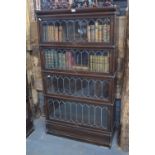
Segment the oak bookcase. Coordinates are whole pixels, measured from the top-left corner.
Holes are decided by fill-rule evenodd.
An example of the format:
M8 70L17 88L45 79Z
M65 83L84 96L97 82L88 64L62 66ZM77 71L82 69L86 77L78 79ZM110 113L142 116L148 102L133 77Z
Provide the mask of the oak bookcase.
M114 129L114 111L115 89L116 61L117 54L115 50L116 47L115 42L115 35L116 29L115 27L116 7L110 6L111 7L96 8L98 7L88 8L60 9L43 10L36 11L38 26L40 53L44 91L46 114L46 128L47 132L55 135L68 137L74 139L106 146L111 146Z

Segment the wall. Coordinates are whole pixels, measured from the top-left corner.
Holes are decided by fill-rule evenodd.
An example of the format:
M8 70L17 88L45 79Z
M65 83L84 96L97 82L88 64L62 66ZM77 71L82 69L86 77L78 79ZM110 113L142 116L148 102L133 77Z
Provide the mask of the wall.
M124 65L124 70L123 83L122 91L121 96L122 105L121 110L121 122L120 135L119 144L120 142L120 147L125 151L129 151L129 44L128 46L129 38L129 33L128 35L129 30L128 21L129 23L128 13L127 11L126 20L127 18L126 22L125 26L126 24L125 43L125 49L124 56L125 54Z
M42 83L41 69L40 60L39 50L38 41L37 24L34 12L34 5L32 0L27 0L27 4L26 21L26 25L27 23L26 30L26 35L27 33L26 39L27 47L26 45L27 50L26 57L26 63L28 79L28 83L29 83L31 87L32 99L33 103L32 107L35 114L37 114L38 109L39 111L38 102L39 102L38 98L38 92L42 91L43 88Z

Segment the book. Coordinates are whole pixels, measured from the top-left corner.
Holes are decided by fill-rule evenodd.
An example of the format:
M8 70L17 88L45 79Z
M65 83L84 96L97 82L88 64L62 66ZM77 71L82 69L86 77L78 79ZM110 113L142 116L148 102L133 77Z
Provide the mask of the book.
M106 28L106 24L105 24L103 25L102 26L102 32L103 38L103 42L107 42L107 37L106 30L107 32Z
M48 28L49 26L48 31L48 41L51 42L54 40L53 35L53 29L54 29L53 25L49 25Z
M58 35L59 31L58 33L59 29L58 31L58 26L54 26L54 41L57 42L59 41L59 33Z
M103 42L107 42L106 43L110 41L110 25L108 24L104 24L102 28L104 29L102 29L103 37Z
M50 42L51 40L51 26L48 25L47 28L47 41Z
M90 40L91 42L95 42L95 25L90 25Z
M50 68L54 68L55 67L54 64L54 54L52 48L50 51L49 49L50 57Z
M53 58L54 68L59 68L58 59L58 54L56 50L52 49L53 54Z
M58 33L59 41L60 42L62 42L62 26L59 26L58 32L59 34Z
M107 37L107 42L111 41L110 40L110 24L107 24L107 34L106 39Z
M66 65L67 69L71 69L72 67L72 59L73 61L72 57L72 53L70 51L66 51L66 62L67 64Z
M101 72L109 72L109 57L107 56L102 56L90 55L89 59L90 59L89 63L90 69L90 71Z
M60 53L62 52L58 53L58 65L59 67L57 68L61 69L62 67L62 62L61 64L62 60L62 53Z
M90 34L91 30L90 32L90 25L88 25L87 28L87 39L89 43L91 38Z
M102 42L102 25L98 25L98 42Z
M72 69L79 70L88 70L89 69L88 66L83 66L76 65L72 66Z
M61 69L65 69L66 67L66 57L65 53L60 52L59 54L58 52L58 65L59 67L57 68Z
M51 50L46 50L45 53L45 67L49 69L49 68L53 68L54 67L53 62L53 54Z
M46 42L47 40L47 25L43 25L42 32L43 30L43 35L42 38L43 36L43 41Z
M96 43L97 41L98 43L98 22L96 20L95 25L95 39L94 37Z
M63 52L61 58L62 64L62 68L65 69L66 69L66 54L64 53Z
M104 56L104 72L109 72L109 56Z
M90 66L90 71L93 71L93 54L92 56L91 54L89 60L90 58L89 62Z

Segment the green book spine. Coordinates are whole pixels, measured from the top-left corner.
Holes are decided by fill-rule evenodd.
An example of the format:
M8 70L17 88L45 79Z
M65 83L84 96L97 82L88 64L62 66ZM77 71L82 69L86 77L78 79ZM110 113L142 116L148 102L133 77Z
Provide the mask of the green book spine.
M66 54L64 53L62 53L62 68L65 69L66 69Z
M61 61L61 57L62 53L58 53L58 68L61 69L62 68Z
M50 60L50 68L54 68L54 61L53 54L53 50L49 50L50 56L51 57Z
M107 27L107 35L106 33L107 37L106 35L107 41L108 42L110 42L110 24L108 24Z
M99 25L98 28L98 42L102 42L102 25Z

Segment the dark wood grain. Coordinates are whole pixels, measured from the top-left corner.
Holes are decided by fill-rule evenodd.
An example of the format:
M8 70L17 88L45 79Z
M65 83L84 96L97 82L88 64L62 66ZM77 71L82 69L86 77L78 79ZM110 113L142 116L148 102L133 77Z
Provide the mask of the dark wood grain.
M117 56L116 45L116 32L117 30L115 21L116 19L116 12L117 10L115 6L110 8L95 8L75 9L75 13L68 9L64 9L48 11L36 11L38 22L39 45L40 51L41 62L44 91L46 110L46 125L47 133L70 138L78 140L96 144L98 145L102 145L110 147L111 145L115 126L114 125L114 103L115 99L116 81L116 60ZM110 33L110 43L80 42L42 42L41 38L42 32L42 21L46 21L56 19L60 20L65 19L81 19L88 18L86 19L97 18L101 18L104 17L108 17L111 19L110 26L111 26ZM84 71L65 70L55 69L45 69L45 63L44 50L49 48L61 48L68 49L66 48L87 49L106 49L110 50L111 54L110 61L110 73L99 73ZM50 119L49 107L47 100L50 98L55 98L68 101L82 102L93 105L97 105L102 106L102 105L107 106L109 110L108 115L108 127L106 130L83 126L81 125L55 120ZM110 81L110 88L109 86L110 94L110 98L107 100L93 99L89 99L84 97L70 96L70 95L47 93L46 79L44 77L48 75L52 75L73 76L97 79L104 79Z

